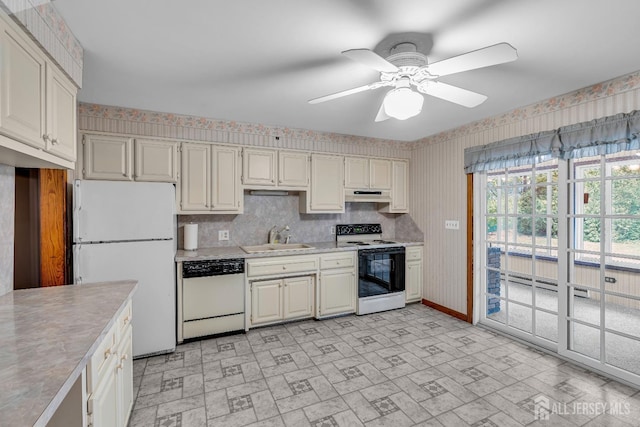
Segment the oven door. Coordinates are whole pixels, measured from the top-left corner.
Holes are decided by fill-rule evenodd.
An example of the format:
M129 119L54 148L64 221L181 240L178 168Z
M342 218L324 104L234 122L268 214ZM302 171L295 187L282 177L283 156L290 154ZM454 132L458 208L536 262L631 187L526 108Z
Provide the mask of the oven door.
M405 247L393 247L391 248L383 248L359 250L359 270L358 293L359 298L402 292L405 290L405 280L404 276L405 266Z

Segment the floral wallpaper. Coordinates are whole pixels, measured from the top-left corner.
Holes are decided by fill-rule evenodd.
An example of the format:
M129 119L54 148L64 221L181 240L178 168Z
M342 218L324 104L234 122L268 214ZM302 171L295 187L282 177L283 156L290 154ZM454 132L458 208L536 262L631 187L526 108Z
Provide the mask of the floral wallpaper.
M85 103L80 103L78 107L79 123L80 130L89 131L123 133L127 134L217 142L319 151L347 154L380 156L402 158L410 158L412 142L406 142L293 128L235 121L229 121L171 113L157 112L128 108Z
M640 88L640 70L636 72L572 92L547 99L538 103L515 109L501 115L491 117L415 141L414 144L432 144L439 143L471 134L501 126L522 121L530 118L564 109L573 106L607 97L617 93L623 93Z
M53 3L49 2L37 5L31 0L0 0L0 5L7 13L12 14L15 20L32 35L79 87L82 87L83 53L83 48L55 8Z

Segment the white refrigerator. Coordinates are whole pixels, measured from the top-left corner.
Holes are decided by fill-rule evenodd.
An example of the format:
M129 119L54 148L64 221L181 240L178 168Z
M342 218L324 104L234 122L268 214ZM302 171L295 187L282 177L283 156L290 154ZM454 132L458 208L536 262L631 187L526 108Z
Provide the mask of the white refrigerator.
M133 279L138 281L138 287L133 296L133 356L138 357L175 351L176 339L175 261L176 240L175 185L168 183L99 181L89 180L75 180L73 195L73 228L74 282L78 284L95 282Z

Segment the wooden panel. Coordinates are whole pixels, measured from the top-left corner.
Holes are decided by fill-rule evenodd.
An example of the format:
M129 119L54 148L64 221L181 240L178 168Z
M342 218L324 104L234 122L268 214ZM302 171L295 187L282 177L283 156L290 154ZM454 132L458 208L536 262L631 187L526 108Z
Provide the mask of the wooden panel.
M66 252L66 187L67 179L65 170L49 169L40 169L40 255L41 260L40 271L41 286L59 286L67 283Z

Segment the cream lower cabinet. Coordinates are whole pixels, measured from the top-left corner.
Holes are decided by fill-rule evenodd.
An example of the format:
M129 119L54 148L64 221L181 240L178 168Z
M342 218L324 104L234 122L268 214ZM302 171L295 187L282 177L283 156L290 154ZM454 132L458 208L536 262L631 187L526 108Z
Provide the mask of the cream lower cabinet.
M251 296L251 311L250 320L252 325L256 325L297 318L312 317L314 312L313 307L314 276L301 276L299 277L290 277L279 279L253 281L250 288Z
M299 210L303 213L341 213L345 212L344 178L344 161L342 156L319 154L311 154L311 177L309 190L306 192L301 192Z
M178 198L179 202L178 213L186 213L190 214L201 213L242 213L243 205L242 190L240 186L240 152L238 148L232 147L193 143L183 143L181 147L181 168Z
M356 306L356 252L341 252L321 255L320 260L321 271L320 269L318 300L318 317L355 312Z
M422 296L423 264L423 247L419 246L414 247L409 247L406 249L405 276L405 282L406 302L410 302L421 301Z
M115 323L92 356L87 368L87 409L88 425L95 427L125 427L128 422L133 402L133 373L132 350L131 300L118 318Z

